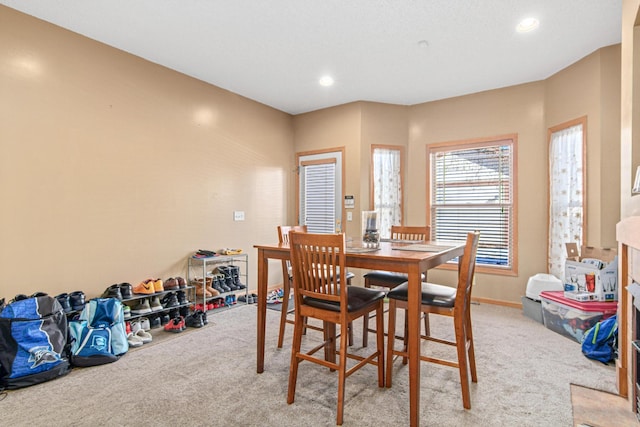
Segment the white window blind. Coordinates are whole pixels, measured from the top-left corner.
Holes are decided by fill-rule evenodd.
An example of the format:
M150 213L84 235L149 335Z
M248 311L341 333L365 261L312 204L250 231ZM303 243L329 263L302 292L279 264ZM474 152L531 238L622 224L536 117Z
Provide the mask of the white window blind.
M336 165L334 161L330 163L319 163L304 165L302 167L303 181L302 192L302 216L309 232L316 233L334 233L336 226L336 207L335 203L336 197L335 191L336 185L335 179L336 173Z
M480 238L477 256L477 264L505 268L512 268L513 212L512 172L513 168L513 142L509 140L492 142L485 145L466 148L442 147L430 149L431 165L431 220L432 234L437 239L465 242L467 232L480 231Z

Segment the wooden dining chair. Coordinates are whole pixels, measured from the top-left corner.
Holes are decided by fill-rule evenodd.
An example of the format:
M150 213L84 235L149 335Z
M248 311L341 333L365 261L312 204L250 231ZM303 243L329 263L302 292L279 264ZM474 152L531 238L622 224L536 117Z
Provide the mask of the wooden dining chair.
M407 274L384 271L371 271L363 276L365 280L364 285L366 288L377 287L392 289L400 285L408 280ZM415 240L424 241L430 239L430 226L403 226L395 225L391 227L391 240ZM369 332L375 332L375 330L369 328L369 316L365 315L363 319L363 345L365 348L368 344L368 336ZM425 315L425 327L427 335L429 330L428 316Z
M384 355L383 308L384 292L357 286L344 286L337 278L346 271L345 234L321 234L289 232L295 306L294 334L291 357L287 402L294 403L299 363L303 361L313 362L338 372L337 424L342 426L344 407L345 379L357 370L369 364L377 365L378 371L378 387L384 387ZM352 321L374 310L377 320L377 346L375 351L365 356L348 354L347 339L341 337L337 348L336 324L340 326L340 331L346 331ZM301 351L301 344L305 318L313 318L321 320L325 326L325 341L309 351ZM347 359L357 360L356 364L347 369ZM315 355L321 348L325 350L322 358Z
M463 404L465 409L471 409L469 376L472 382L477 382L474 348L470 310L471 293L474 275L479 233L468 233L464 252L459 262L458 283L456 288L424 282L422 284L422 292L421 309L423 313L430 313L452 317L455 331L455 341L447 340L434 337L429 334L421 335L421 339L457 347L457 360L451 360L432 357L421 354L420 360L458 368L459 370ZM393 355L403 356L403 363L407 364L407 335L405 326L404 344L402 352L394 349L396 318L396 308L407 308L408 283L406 282L396 287L387 294L389 301L389 315L386 378L386 386L391 388L392 382Z
M284 338L285 329L287 323L294 324L294 320L289 317L294 311L296 307L289 307L289 298L291 293L292 273L291 264L290 260L282 260L283 293L284 295L281 308L281 314L277 347L282 349ZM308 229L306 225L300 225L288 226L282 225L277 227L279 243L289 244L289 232L293 231L306 233ZM308 325L305 318L305 334L307 328L322 331L323 328L312 325ZM356 276L352 273L348 273L346 277L348 286L351 284L351 279ZM353 330L349 327L349 344L353 345Z

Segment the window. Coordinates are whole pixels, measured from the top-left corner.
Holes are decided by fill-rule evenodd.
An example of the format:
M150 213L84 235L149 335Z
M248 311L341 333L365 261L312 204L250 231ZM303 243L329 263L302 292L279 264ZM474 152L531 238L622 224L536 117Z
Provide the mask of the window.
M298 207L299 219L299 224L308 226L308 232L319 233L335 233L341 231L342 206L341 202L342 196L342 172L343 168L342 161L343 156L341 151L335 152L303 153L298 155L298 166L299 176L298 185L299 203Z
M391 225L402 225L402 177L403 173L402 168L402 147L392 146L388 146L372 145L371 174L371 208L378 212L378 229L381 238L390 238Z
M435 144L428 146L429 161L428 188L430 192L428 199L432 237L438 240L444 240L464 242L469 231L481 231L477 255L477 264L479 268L488 267L494 270L516 272L517 268L515 264L517 245L515 219L515 145L516 135L511 136L456 143Z
M564 280L564 261L566 257L565 243L574 242L580 247L584 241L584 184L585 180L584 155L586 117L578 120L549 129L549 228L548 251L548 265L549 273Z

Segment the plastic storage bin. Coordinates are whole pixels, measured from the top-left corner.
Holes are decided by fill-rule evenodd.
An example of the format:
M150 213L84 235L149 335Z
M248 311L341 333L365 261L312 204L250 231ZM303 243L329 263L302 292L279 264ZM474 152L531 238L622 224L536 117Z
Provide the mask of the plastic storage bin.
M599 321L610 317L616 313L617 309L617 302L599 302L595 301L583 302L572 300L564 297L562 291L544 291L540 293L542 306L543 322L546 327L551 330L567 337L581 343L585 332Z

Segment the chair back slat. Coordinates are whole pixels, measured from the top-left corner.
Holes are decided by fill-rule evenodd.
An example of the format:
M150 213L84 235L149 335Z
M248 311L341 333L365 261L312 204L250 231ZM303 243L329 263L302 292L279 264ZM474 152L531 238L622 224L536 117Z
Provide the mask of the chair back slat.
M479 232L468 233L464 252L459 262L458 283L456 294L455 306L460 309L469 307L475 270L477 250L479 238Z
M344 234L322 234L291 232L289 235L292 267L293 271L294 296L296 295L296 305L303 297L307 297L340 303L342 292L346 296L346 287L339 287L340 272L346 272L345 261L345 239Z
M391 239L398 240L420 240L425 241L430 239L430 226L405 226L393 225L391 228Z
M282 225L277 227L278 233L279 243L289 244L289 232L293 231L307 233L307 225L303 225L287 226ZM290 280L292 275L291 274L291 264L290 260L283 260L282 263L283 276L283 280Z

